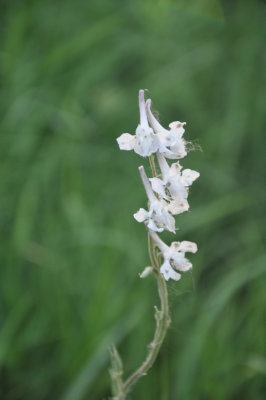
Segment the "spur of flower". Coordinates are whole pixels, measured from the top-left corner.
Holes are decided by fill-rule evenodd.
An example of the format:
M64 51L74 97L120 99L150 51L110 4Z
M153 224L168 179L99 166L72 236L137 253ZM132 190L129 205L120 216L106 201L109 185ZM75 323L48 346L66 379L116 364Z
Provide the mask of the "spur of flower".
M143 165L139 169L140 174L149 202L149 210L147 211L141 207L138 212L134 214L134 218L139 222L145 222L148 228L154 231L161 232L165 229L171 232L175 233L175 220L172 214L168 211L169 204L162 199L159 200L155 195L153 191L150 183L146 174Z
M197 253L197 246L195 243L187 241L177 242L172 242L170 247L163 242L155 232L149 230L150 235L162 254L164 261L160 268L160 271L166 280L172 279L177 281L181 278L181 274L175 271L186 272L192 268L192 264L185 256L185 252Z
M135 136L128 133L123 133L117 140L118 143L121 150L134 150L138 154L144 157L149 156L157 151L159 146L157 138L152 128L149 126L147 118L145 102L144 95L144 91L140 89L139 94L139 100L140 122L138 126L137 125Z
M185 131L184 126L187 123L178 121L171 122L169 125L169 130L165 129L154 116L151 110L151 101L149 98L146 102L146 109L148 120L151 126L156 134L159 146L158 151L166 157L170 159L181 159L187 155L186 146L185 140L183 139L183 135Z

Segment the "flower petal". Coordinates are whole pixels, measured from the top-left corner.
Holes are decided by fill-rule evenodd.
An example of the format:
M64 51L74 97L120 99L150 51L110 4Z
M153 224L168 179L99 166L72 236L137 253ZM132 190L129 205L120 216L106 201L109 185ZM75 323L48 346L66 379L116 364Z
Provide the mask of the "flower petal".
M179 162L175 162L177 163L172 163L169 169L168 176L174 177L179 176L180 176L180 175L182 168L182 167Z
M177 215L182 213L188 211L189 207L189 205L186 199L182 199L184 200L174 200L170 202L167 208L169 212L170 212L174 215Z
M185 157L187 153L186 151L184 139L179 134L172 130L168 131L166 129L166 132L158 132L157 135L159 143L159 152L163 154L166 157L172 159L177 159Z
M176 159L175 153L168 148L163 136L159 134L157 134L157 136L159 144L158 148L158 152L164 155L166 158L171 159Z
M185 185L188 186L192 185L193 182L200 176L199 172L189 169L184 169L182 173L182 179Z
M173 216L169 213L167 209L168 203L162 199L160 200L156 199L155 201L151 202L149 211L150 213L150 218L153 219L157 227L169 230L171 232L175 233L175 220Z
M151 128L147 128L145 129L140 125L139 124L136 130L135 144L134 149L136 153L144 157L150 156L151 154L155 153L158 149L158 142L156 136Z
M179 251L183 252L187 252L196 253L198 249L196 243L188 241L182 241L179 245Z
M185 131L184 127L182 126L186 125L186 122L174 121L169 124L170 130L176 134L178 134L179 137L182 137Z
M192 264L185 256L185 251L189 251L193 250L194 253L196 249L196 244L191 242L185 242L187 241L183 242L172 242L170 248L168 248L167 252L164 253L164 257L165 259L170 261L172 266L177 270L184 272L189 270L192 268Z
M150 218L148 223L147 226L150 230L157 232L161 232L165 229L163 227L159 227L152 218Z
M187 188L183 185L180 179L180 176L177 175L176 177L169 177L168 180L168 188L169 192L171 195L172 199L180 202L181 203L185 202L186 204L187 202L188 192Z
M145 209L141 208L134 214L134 218L139 222L142 222L146 220L149 216L149 214Z
M166 281L168 281L170 278L176 281L178 281L181 277L182 276L178 273L174 271L169 262L170 261L165 261L162 265L160 269L161 274L163 275Z
M192 269L192 264L187 258L183 257L182 256L182 261L181 258L178 262L174 260L174 265L175 269L181 271L181 272L185 272L191 269Z
M165 191L165 187L164 183L161 179L157 178L150 178L151 185L154 192L156 192L159 196L163 198L167 198Z
M187 154L187 153L184 140L182 139L181 139L177 141L176 144L171 146L171 151L175 154L175 158L179 158L177 159L184 158Z
M126 150L128 151L134 149L136 138L136 137L128 133L123 133L121 136L116 139L118 143L120 149L122 150Z
M172 244L170 247L170 251L165 255L167 259L171 261L171 265L177 270L184 272L185 272L191 269L192 268L192 264L184 255L184 253L178 251L174 251L173 248Z

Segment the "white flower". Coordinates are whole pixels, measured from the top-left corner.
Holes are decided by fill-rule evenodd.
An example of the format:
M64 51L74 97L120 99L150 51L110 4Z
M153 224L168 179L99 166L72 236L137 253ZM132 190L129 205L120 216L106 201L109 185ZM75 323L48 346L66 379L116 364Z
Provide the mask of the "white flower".
M158 121L152 113L151 110L151 101L149 98L146 103L147 116L151 126L156 134L158 139L159 145L158 151L168 158L173 159L179 159L185 157L187 154L183 137L185 130L184 128L185 122L175 121L169 124L170 130L165 129Z
M158 178L152 178L150 179L153 191L157 193L161 198L171 202L169 203L168 210L174 215L179 214L189 209L189 205L187 201L188 195L188 186L192 185L193 181L197 179L200 174L196 171L186 169L181 172L182 168L178 162L173 164L169 167L167 162L163 155L157 152L157 157L160 168L162 175L162 179Z
M146 112L145 102L144 95L144 91L140 89L139 94L139 101L140 119L140 123L137 127L135 136L128 133L123 133L117 140L118 143L121 150L134 150L138 154L144 157L150 156L150 155L158 150L158 141L156 136L153 131L153 129L149 127Z
M172 279L177 280L181 279L181 274L177 273L175 270L182 272L188 271L192 268L192 264L185 256L186 252L197 253L197 246L195 243L187 241L177 242L172 242L170 247L165 244L159 237L156 233L150 230L149 233L152 238L158 247L161 251L164 259L164 262L161 267L160 270L166 280Z
M146 174L143 165L139 169L141 177L147 196L149 200L149 210L147 211L141 207L138 212L134 214L134 218L139 222L145 222L148 228L153 231L162 232L165 228L171 232L175 233L175 220L173 216L169 213L168 208L168 203L163 200L158 200L153 192L149 181Z
M165 229L169 230L171 232L175 233L175 221L172 215L168 212L167 207L167 203L163 204L158 200L155 202L150 204L149 210L147 212L145 209L141 208L134 214L134 218L139 222L145 222L148 228L154 231L161 232Z
M163 275L166 281L167 281L170 279L172 279L176 281L180 280L181 276L181 274L177 273L172 267L169 261L167 259L162 265L160 269L161 274Z

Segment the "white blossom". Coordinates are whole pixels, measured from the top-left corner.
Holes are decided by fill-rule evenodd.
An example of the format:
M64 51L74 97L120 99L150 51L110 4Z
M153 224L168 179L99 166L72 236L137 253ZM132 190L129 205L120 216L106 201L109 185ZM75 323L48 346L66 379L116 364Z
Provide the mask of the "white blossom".
M185 157L187 154L185 144L183 137L185 130L184 128L185 122L175 121L169 124L169 130L165 129L154 116L151 111L151 101L149 98L146 103L147 116L151 126L156 134L159 143L158 147L158 151L168 158L173 159L179 159Z
M147 196L149 200L149 210L147 211L141 207L138 212L134 214L134 218L139 222L144 222L150 230L154 231L161 232L165 229L171 232L175 233L175 219L171 214L168 209L168 203L162 199L161 200L157 199L157 198L152 190L150 183L146 174L143 165L139 169L140 174Z
M181 275L175 271L185 272L191 269L192 265L190 261L184 256L186 252L197 253L197 246L195 243L187 241L177 242L172 242L171 247L167 246L159 237L156 233L150 230L149 233L159 249L161 250L164 260L163 264L161 266L160 271L166 280L172 279L177 280L181 279Z
M118 143L121 150L134 150L138 154L144 157L150 156L150 155L158 150L158 142L157 137L154 133L152 128L149 126L147 118L146 111L144 95L144 91L140 89L139 94L139 103L140 119L140 123L137 127L135 135L132 135L128 133L123 133L117 140Z
M162 175L162 179L155 177L150 179L153 191L157 193L159 197L166 200L170 202L168 209L173 215L179 214L189 209L189 205L187 200L188 196L188 187L198 178L200 174L196 171L186 169L182 171L182 167L179 162L171 164L170 168L167 162L163 155L157 152L157 157L160 168Z
M196 243L185 241L179 242L173 241L169 247L161 240L156 232L161 232L166 229L171 232L175 233L175 220L173 216L184 212L189 209L188 198L189 188L195 180L199 177L199 173L190 169L183 169L178 160L169 165L166 159L179 160L187 155L186 147L186 143L183 137L185 122L176 121L169 124L169 129L165 129L155 117L151 111L151 101L149 98L145 104L144 91L140 89L139 94L139 100L140 122L134 135L127 133L123 133L117 140L121 150L133 150L138 154L144 157L150 156L156 152L161 174L148 179L143 166L139 167L140 174L148 199L148 210L141 208L134 214L134 218L139 222L144 222L154 243L159 249L163 258L163 262L159 270L166 280L172 279L178 281L181 277L181 273L190 270L192 266L191 262L186 258L185 253L188 252L194 253L198 250ZM144 270L139 276L143 278L149 275L153 270L154 266L148 266Z

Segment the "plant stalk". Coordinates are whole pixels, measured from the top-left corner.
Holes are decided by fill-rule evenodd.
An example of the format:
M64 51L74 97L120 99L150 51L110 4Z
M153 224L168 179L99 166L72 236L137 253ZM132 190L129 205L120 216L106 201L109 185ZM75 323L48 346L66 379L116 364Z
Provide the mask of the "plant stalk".
M168 297L167 286L165 281L159 270L159 265L158 258L154 244L152 239L149 235L149 243L151 257L151 262L154 270L154 274L156 278L157 282L158 291L161 305L160 310L155 306L155 313L156 327L153 339L147 348L149 349L146 358L142 364L125 382L123 386L124 393L127 394L130 390L133 385L143 376L144 376L154 363L156 359L168 329L171 321L169 316Z
M154 336L152 341L148 347L148 352L146 358L139 368L123 383L122 378L122 374L123 370L122 363L117 351L113 348L111 352L112 367L111 371L111 376L113 392L113 400L125 400L127 395L135 383L143 376L144 376L154 363L164 340L166 334L171 322L169 314L168 297L167 285L160 271L160 256L156 250L156 246L151 236L148 233L148 246L150 259L154 274L157 281L158 292L160 300L160 310L155 305L155 314L156 326ZM157 173L153 154L149 159L150 164L153 176L156 177Z

